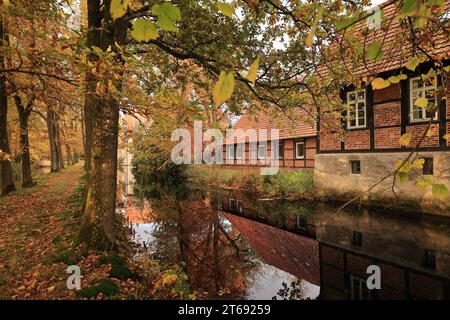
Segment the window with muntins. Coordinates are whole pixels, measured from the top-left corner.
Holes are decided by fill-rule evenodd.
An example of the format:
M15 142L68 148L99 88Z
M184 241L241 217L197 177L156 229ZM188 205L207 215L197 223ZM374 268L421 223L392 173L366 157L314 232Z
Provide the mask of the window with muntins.
M347 126L349 129L362 128L366 128L366 116L367 112L366 103L366 90L360 90L354 91L347 92L347 104L349 108L347 114Z
M417 122L429 120L437 120L438 116L437 110L435 110L437 102L436 97L437 82L437 78L435 76L425 80L420 77L410 79L410 120L413 122ZM416 100L423 97L428 100L428 106L424 108L416 105Z
M361 174L361 164L359 160L352 160L354 161L350 161L351 169L351 173L354 174Z

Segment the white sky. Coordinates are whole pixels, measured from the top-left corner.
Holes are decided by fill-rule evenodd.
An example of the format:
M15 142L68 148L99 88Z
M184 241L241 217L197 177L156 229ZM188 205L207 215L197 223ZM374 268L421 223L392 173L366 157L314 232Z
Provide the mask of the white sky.
M372 0L371 2L373 6L378 5L382 3L386 2L386 0Z

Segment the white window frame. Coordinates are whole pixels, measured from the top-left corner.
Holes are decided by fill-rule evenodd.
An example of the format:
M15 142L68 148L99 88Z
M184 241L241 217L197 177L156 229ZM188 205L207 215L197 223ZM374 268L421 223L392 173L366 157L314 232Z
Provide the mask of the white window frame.
M305 141L299 141L295 142L295 159L304 159L305 157ZM299 151L298 145L302 145L302 156L299 156L298 153L298 149Z
M235 149L234 145L227 145L227 149L226 147L227 153L227 159L230 160L235 160ZM230 153L230 148L233 151L231 152Z
M265 160L267 156L267 143L258 143L257 150L257 156L258 160ZM260 150L264 149L264 154L262 157L260 154Z
M437 88L437 79L435 75L435 79L434 84L429 86L424 86L414 90L413 85L414 81L423 79L419 76L420 77L410 78L409 81L409 96L410 104L409 115L410 121L414 123L419 122L421 122L433 120L438 120L438 110L436 110L435 117L432 119L428 117L427 116L427 112L426 108L423 108L416 106L417 108L421 109L422 118L414 119L414 108L415 106L413 98L413 93L416 92L421 92L420 96L421 98L423 93L427 90L434 89L436 94ZM437 106L437 99L435 94L435 103Z
M356 123L353 127L351 124L350 114L350 110L347 111L347 128L350 129L355 129L366 128L367 126L367 94L366 89L361 89L363 90L356 90L347 92L347 104L350 108L353 107L355 112L355 123ZM358 105L358 103L362 103L360 102L364 103L364 125L360 125L359 123L361 118L359 118ZM355 95L355 100L350 101L350 97L351 93ZM360 92L364 92L364 97L363 99L359 98L359 94Z
M244 143L238 143L237 145L236 143L235 154L236 160L241 160L243 159L244 149ZM239 154L238 149L240 149L240 153Z
M276 160L283 160L284 158L284 140L278 140L278 144L275 153L276 151ZM282 150L279 149L281 148ZM279 152L282 151L281 153Z
M372 297L371 290L368 289L366 280L356 276L352 275L350 275L350 296L351 300L363 300L365 291L367 294L366 300L372 300Z

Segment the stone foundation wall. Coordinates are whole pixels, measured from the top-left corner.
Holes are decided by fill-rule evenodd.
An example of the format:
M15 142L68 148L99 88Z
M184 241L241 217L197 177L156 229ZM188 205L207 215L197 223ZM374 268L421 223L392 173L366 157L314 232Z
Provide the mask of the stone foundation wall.
M327 198L339 200L347 200L372 186L382 177L387 175L394 170L396 161L403 159L407 156L407 152L398 152L388 153L378 152L373 153L331 154L317 154L315 159L314 180L320 196ZM408 204L417 211L446 215L450 215L450 196L445 199L433 197L430 188L422 189L414 182L415 178L422 175L421 169L420 172L411 173L411 179L403 183L397 182L394 189L403 208ZM437 182L446 184L450 188L450 151L439 151L435 152L419 152L419 157L433 157L434 176ZM365 202L370 204L395 205L395 196L391 189L393 177L389 177L370 192L369 196L364 198ZM351 160L359 160L361 164L361 174L352 174L350 164Z

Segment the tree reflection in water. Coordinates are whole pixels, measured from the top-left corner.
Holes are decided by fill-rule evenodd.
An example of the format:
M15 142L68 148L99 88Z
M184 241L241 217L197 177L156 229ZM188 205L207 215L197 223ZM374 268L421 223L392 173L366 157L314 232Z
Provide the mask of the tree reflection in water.
M183 187L167 192L161 187L157 195L146 196L150 207L151 221L154 227L152 231L152 241L149 245L149 251L154 259L168 265L181 264L189 278L189 282L193 290L197 291L199 297L218 299L222 298L235 299L245 299L247 288L258 273L261 262L234 226L217 211L210 209L218 206L213 202L218 201L214 194L201 190L189 190Z

